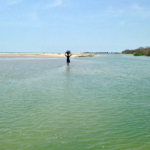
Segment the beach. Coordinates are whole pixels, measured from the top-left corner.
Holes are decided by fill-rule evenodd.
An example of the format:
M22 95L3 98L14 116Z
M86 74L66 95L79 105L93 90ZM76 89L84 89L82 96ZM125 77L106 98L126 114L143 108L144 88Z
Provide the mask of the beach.
M65 53L0 53L0 57L65 57ZM72 53L72 56L70 57L87 57L102 56L100 54L88 53Z

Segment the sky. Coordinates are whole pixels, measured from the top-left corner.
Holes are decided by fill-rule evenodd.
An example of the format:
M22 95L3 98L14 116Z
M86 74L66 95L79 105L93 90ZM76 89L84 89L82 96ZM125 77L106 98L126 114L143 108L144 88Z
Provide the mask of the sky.
M134 49L139 47L143 47L150 46L150 0L0 0L0 52L28 52L37 53L35 52L44 53L62 53L69 49L72 53L80 52L121 52L126 49Z

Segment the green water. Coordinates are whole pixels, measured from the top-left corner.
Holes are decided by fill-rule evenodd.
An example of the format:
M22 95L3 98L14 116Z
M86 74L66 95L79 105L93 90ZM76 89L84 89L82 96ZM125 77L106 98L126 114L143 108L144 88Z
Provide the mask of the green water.
M150 150L150 63L150 57L135 57L131 55L113 55L105 55L100 57L82 58L72 58L70 67L66 66L64 58L57 59L45 58L0 58L0 150L82 150L86 149L95 150L99 150L103 149L110 150Z

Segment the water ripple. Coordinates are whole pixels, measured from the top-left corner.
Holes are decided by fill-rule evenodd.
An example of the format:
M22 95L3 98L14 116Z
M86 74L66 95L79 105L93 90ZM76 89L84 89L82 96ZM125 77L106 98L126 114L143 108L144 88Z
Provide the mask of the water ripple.
M123 55L107 55L103 57L89 58L81 58L71 59L71 67L66 67L64 58L58 59L46 59L42 58L34 59L16 59L10 58L1 60L0 73L0 142L0 149L12 149L25 150L29 149L36 150L40 149L47 150L59 149L63 150L91 149L132 150L137 149L142 150L149 149L150 145L149 138L150 140L150 129L149 125L150 123L149 82L149 72L150 70L149 61L146 57L140 58Z

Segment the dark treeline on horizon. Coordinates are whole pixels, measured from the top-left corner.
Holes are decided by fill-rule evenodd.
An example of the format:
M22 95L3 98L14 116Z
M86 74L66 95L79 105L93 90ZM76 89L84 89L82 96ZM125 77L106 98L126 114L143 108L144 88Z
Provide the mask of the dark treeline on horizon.
M146 56L150 56L150 47L148 46L146 47L140 47L136 49L132 49L132 50L127 49L121 52L124 54L134 54L134 56L142 56L142 55Z

